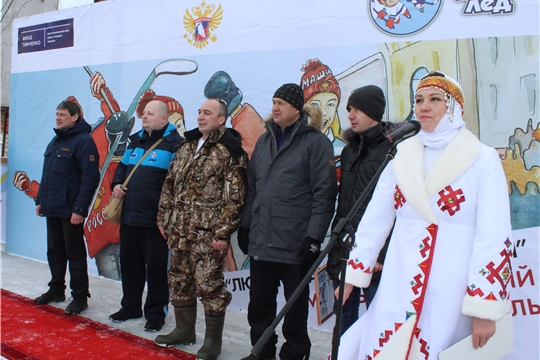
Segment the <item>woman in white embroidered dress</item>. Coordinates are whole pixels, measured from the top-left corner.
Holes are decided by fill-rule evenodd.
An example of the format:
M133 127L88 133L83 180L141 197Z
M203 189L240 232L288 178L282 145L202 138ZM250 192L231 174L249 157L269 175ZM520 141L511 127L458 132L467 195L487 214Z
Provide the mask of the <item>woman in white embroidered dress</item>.
M395 220L395 226L385 262L385 267L378 291L369 309L342 337L338 359L371 360L437 359L439 352L472 333L473 348L483 347L495 332L495 321L503 318L510 308L509 281L511 274L511 232L509 202L506 180L497 152L481 143L466 127L462 117L463 91L457 82L440 72L431 72L421 79L415 94L414 112L423 129L419 134L401 143L395 158L383 172L370 203L356 233L356 242L350 256L345 279L345 299L353 286L364 287L369 285L372 270L376 263L378 254Z

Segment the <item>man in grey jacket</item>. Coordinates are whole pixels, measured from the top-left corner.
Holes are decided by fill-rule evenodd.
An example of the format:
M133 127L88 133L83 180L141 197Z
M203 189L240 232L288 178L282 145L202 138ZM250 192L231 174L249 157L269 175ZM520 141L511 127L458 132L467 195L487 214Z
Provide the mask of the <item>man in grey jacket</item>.
M322 125L322 114L318 108L304 105L303 92L297 84L284 84L274 93L271 119L266 121L267 132L258 138L248 169L248 195L242 215L242 221L238 236L239 245L243 252L250 255L250 301L248 309L248 321L251 327L251 343L255 344L275 318L276 314L278 286L282 282L285 297L288 301L317 257L333 214L337 189L337 179L332 145L328 138L319 131ZM309 359L311 345L307 331L309 290L307 286L285 316L282 328L285 341L278 356L283 360ZM275 359L277 338L275 333L265 345L259 356L250 355L244 359Z

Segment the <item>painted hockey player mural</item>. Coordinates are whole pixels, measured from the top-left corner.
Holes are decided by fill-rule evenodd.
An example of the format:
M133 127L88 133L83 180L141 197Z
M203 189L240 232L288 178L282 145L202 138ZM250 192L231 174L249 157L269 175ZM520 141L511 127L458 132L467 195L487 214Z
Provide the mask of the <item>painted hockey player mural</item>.
M228 73L220 70L215 73L209 80L205 86L204 91L205 97L218 99L224 102L227 106L227 114L230 118L232 127L239 132L242 136L243 147L250 159L257 140L266 130L263 125L263 119L251 105L247 103L242 103L243 95L241 91L236 85Z
M498 149L502 159L502 164L507 177L511 205L512 217L512 228L517 229L540 226L540 182L540 124L537 123L533 128L532 120L528 120L526 130L517 128L512 136L509 137L509 143L507 148Z
M305 103L319 107L323 114L323 127L321 131L329 138L332 143L336 160L336 167L338 171L338 182L339 180L339 174L341 153L345 145L343 138L342 129L339 117L337 110L341 99L341 90L338 82L332 73L330 68L318 59L311 59L304 64L300 70L304 72L301 78L300 85L304 93L304 97Z

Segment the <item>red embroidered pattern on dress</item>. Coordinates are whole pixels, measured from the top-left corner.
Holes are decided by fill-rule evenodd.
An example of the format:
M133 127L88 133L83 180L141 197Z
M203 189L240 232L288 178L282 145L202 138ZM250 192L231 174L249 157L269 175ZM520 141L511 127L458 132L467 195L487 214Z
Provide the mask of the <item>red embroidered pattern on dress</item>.
M421 343L420 352L425 355L424 359L427 360L429 359L429 347L424 339L420 339L419 341L420 345Z
M416 283L413 287L412 285L412 289L415 295L418 295L419 291L419 289L423 286L423 282L422 280L423 274L418 274L412 278L416 281Z
M467 294L472 297L476 296L483 297L484 295L483 291L479 288L478 288L473 284L467 288Z
M356 259L356 263L354 259L350 259L348 263L352 268L356 270L359 269L365 272L366 273L371 273L371 271L369 267L367 268L364 266L362 262L357 262L358 260Z
M436 224L432 224L426 228L428 230L429 236L423 239L420 248L421 248L420 253L424 260L418 265L421 271L421 272L414 276L412 281L410 282L411 286L411 289L415 295L420 295L411 302L414 308L417 313L421 310L421 304L423 303L424 289L424 285L426 277L430 270L432 257L432 251L434 243L435 242L438 228Z
M511 259L513 253L510 248L512 244L510 240L506 239L504 243L506 248L499 253L502 259L499 265L495 266L494 262L492 261L487 264L485 269L481 269L479 273L483 276L487 274L486 279L491 285L498 281L501 288L499 292L500 299L503 300L507 299L509 295L507 289L512 272ZM491 292L484 297L484 292L474 284L470 284L467 289L467 294L472 297L476 296L483 297L487 300L498 300L496 296Z
M410 353L413 339L413 337L419 338L420 329L417 328L418 322L421 316L426 290L429 280L431 269L435 246L437 238L438 228L437 224L430 224L426 229L430 235L422 240L422 244L420 246L420 253L423 259L423 261L418 265L421 272L414 276L411 282L411 289L415 295L418 295L411 303L416 312L415 327L413 333L413 335L409 341L407 353L405 357L407 359Z
M395 188L394 197L394 206L396 210L403 206L406 202L406 200L401 191L399 187L396 184Z
M447 186L437 194L439 194L440 198L437 202L442 212L447 211L451 217L458 211L460 210L460 203L465 202L465 197L461 189L454 191L451 186Z
M421 255L424 259L427 255L427 252L431 250L432 248L430 241L432 239L428 236L422 240L421 249L422 249L420 252Z
M498 281L501 287L499 294L502 300L506 299L508 295L507 289L512 271L511 264L512 250L502 250L500 254L502 258L501 263L497 266L492 262L488 263L486 267L490 272L486 279L492 284Z
M384 333L379 334L381 335L379 339L379 347L383 347L383 346L389 339L392 334L393 336L393 331L389 330L385 330Z

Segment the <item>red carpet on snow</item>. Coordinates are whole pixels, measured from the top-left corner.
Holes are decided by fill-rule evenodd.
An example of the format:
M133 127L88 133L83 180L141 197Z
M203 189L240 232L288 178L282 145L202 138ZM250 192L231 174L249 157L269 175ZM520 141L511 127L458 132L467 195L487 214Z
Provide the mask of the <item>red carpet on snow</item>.
M172 359L193 360L197 356L172 348L162 348L150 341L77 315L68 315L61 309L46 305L36 306L32 300L11 292L1 289L1 355L8 359L57 359Z

